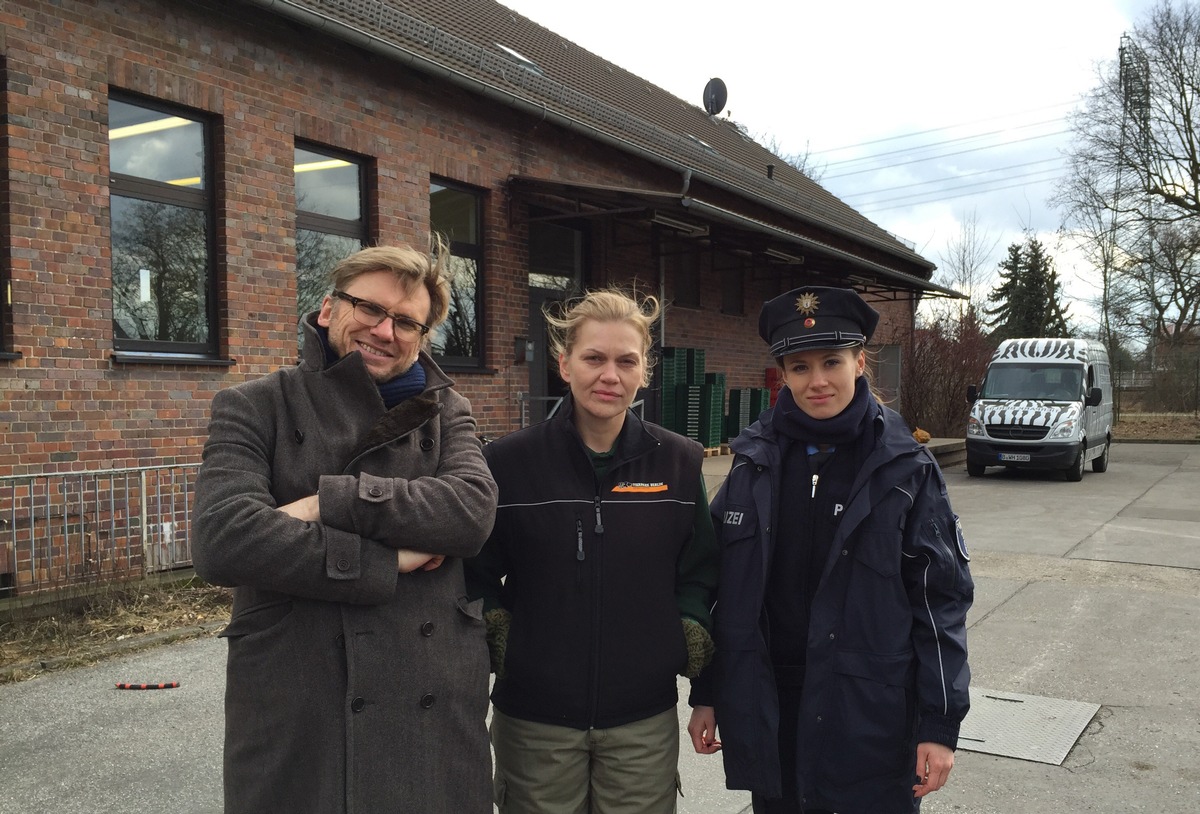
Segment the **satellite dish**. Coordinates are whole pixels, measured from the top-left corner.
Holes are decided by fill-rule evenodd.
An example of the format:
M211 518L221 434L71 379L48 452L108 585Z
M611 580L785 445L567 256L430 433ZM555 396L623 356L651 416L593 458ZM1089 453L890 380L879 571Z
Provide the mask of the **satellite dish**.
M703 99L704 107L707 112L710 116L714 116L720 113L725 107L727 100L727 89L725 83L719 78L714 77L708 81L704 89Z

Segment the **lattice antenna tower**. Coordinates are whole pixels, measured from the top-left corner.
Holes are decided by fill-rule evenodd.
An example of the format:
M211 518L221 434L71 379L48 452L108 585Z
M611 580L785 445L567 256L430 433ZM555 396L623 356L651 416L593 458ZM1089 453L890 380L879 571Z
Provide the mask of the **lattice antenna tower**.
M1122 35L1119 50L1120 82L1122 91L1123 111L1126 118L1134 122L1139 129L1145 147L1149 136L1150 92L1150 75L1149 60L1143 49L1134 42L1127 33Z

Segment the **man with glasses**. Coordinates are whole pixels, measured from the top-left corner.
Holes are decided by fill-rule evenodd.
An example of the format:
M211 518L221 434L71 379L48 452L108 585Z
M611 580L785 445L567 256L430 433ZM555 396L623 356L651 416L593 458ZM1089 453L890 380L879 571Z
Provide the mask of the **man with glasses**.
M422 348L427 333L447 317L449 288L444 267L449 252L439 244L431 256L406 247L369 247L343 260L331 273L332 290L302 324L305 338L300 365L219 392L213 400L209 434L196 487L195 571L211 583L236 587L232 619L222 635L228 640L224 771L225 813L354 811L491 812L489 739L485 724L489 670L480 603L467 602L461 560L476 553L491 531L497 491L482 455L468 403Z

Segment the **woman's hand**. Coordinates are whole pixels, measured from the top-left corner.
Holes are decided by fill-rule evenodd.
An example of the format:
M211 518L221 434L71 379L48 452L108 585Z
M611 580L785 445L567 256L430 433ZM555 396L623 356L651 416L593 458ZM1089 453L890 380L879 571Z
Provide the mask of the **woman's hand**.
M692 741L695 751L700 754L713 754L721 749L721 742L716 738L717 730L715 720L715 709L710 706L697 706L693 708L687 729Z
M294 518L307 522L320 522L319 495L315 494L278 507L278 510Z
M920 780L913 788L915 798L920 798L943 787L947 781L954 762L954 752L943 744L928 742L918 743L917 754L916 773Z
M445 559L445 555L431 554L408 549L397 549L398 573L408 573L418 570L430 571L439 567Z

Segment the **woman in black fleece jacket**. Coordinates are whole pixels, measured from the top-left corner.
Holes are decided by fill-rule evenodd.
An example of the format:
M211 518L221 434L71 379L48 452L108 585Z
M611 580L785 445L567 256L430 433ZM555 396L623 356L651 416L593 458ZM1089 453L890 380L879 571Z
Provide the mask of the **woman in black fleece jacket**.
M496 802L502 813L634 811L667 814L676 810L678 742L676 674L695 675L711 653L709 612L716 583L716 545L701 474L702 450L697 443L640 419L629 406L649 380L650 328L659 312L656 299L636 300L618 291L590 292L559 315L549 314L561 376L571 392L553 418L488 444L484 452L500 490L497 523L479 556L467 564L468 591L484 598L495 672L492 738L496 756Z

